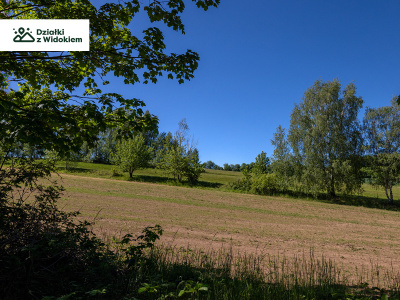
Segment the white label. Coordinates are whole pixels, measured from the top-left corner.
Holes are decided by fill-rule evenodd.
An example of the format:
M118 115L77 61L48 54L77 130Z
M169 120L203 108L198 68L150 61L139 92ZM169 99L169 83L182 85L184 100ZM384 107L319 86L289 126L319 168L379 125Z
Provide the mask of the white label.
M68 19L49 19L45 20L23 19L13 19L11 20L0 20L0 51L89 51L89 19L74 20Z

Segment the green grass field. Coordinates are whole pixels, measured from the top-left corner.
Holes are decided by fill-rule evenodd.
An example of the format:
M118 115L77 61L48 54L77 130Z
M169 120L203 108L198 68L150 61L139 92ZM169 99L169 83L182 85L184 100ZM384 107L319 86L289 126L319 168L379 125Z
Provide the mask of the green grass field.
M128 173L120 171L115 165L111 165L91 163L79 162L73 163L73 168L66 170L64 161L57 164L58 172L72 174L80 176L102 178L111 178L119 180L131 180ZM218 170L210 170L206 169L204 173L201 174L198 186L196 187L215 188L223 188L231 182L233 182L243 177L242 173L238 172ZM177 183L162 170L153 168L149 168L145 169L142 169L135 171L133 181L158 183L160 184L177 185ZM113 176L113 170L118 172L118 176ZM180 185L187 185L189 184L183 183Z
M211 170L207 169L201 175L198 185L192 186L187 183L177 183L162 170L153 168L141 169L134 172L134 177L130 179L128 173L120 171L117 167L113 165L79 162L74 163L70 170L66 170L65 163L61 162L57 164L58 172L80 176L99 178L110 178L118 180L127 181L146 182L171 185L176 186L187 186L199 188L208 188L222 190L229 190L228 185L244 177L241 172L218 170ZM356 206L364 206L374 208L387 208L396 210L400 210L400 186L394 186L393 190L395 203L395 207L386 207L387 200L384 189L380 187L376 188L369 184L363 184L363 194L349 197L340 197L333 201L337 204L342 204ZM113 175L115 172L117 172L116 176ZM329 202L329 200L324 200Z

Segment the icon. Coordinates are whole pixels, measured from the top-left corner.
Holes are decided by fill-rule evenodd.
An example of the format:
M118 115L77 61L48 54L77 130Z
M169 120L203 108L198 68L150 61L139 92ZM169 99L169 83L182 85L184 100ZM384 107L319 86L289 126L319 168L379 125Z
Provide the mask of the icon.
M18 34L14 37L13 41L16 42L34 42L35 40L33 36L31 34L32 32L30 31L29 33L29 28L28 27L25 32L25 29L22 27L21 26L18 30L18 32L13 29L15 34Z

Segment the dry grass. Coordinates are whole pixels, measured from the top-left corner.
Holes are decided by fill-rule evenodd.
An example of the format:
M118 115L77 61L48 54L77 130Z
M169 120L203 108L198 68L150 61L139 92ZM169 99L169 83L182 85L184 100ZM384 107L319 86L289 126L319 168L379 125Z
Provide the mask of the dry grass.
M371 267L376 268L376 264L385 269L399 267L400 242L398 238L400 227L400 216L398 212L367 208L338 205L300 199L258 196L203 189L194 189L147 183L141 183L63 175L62 183L67 190L60 204L67 210L79 210L84 218L90 220L96 219L95 231L106 236L114 235L119 236L128 232L138 233L146 226L160 224L165 231L162 242L168 243L172 241L177 245L208 249L231 245L235 251L257 254L280 255L291 257L312 249L315 255L334 260L350 272Z

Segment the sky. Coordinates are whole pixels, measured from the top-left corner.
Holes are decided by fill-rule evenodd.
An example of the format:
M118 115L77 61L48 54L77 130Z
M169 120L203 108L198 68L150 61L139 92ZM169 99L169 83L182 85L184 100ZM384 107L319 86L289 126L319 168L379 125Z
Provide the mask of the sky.
M200 54L199 68L195 71L193 79L182 84L162 77L157 83L125 85L122 78L107 78L111 83L108 87L109 91L118 92L128 98L138 98L144 101L148 110L159 117L159 132L176 132L180 120L186 118L191 134L197 142L201 161L213 160L217 165L251 163L262 150L272 157L274 148L271 144L274 132L279 125L289 129L291 112L295 103L300 103L304 93L317 80L330 81L336 78L341 81L343 87L353 81L357 88L357 95L363 98L365 107L377 107L389 105L392 98L400 93L400 0L255 0L251 1L235 0L221 0L220 6L205 12L190 1L186 1L186 8L182 16L186 34L178 33L158 23L149 24L144 16L135 17L129 28L140 36L140 31L149 26L158 26L163 30L168 52L184 53L188 48Z
M175 81L162 79L156 84L124 86L124 95L142 99L151 113L159 117L159 131L175 132L181 119L186 118L191 134L197 142L201 161L211 160L220 165L252 162L262 150L272 157L274 148L271 144L274 132L279 125L289 129L291 112L295 103L300 103L305 91L317 80L329 81L338 78L344 87L353 80L357 88L357 95L363 98L364 106L375 107L389 105L393 96L400 93L400 0L338 0L332 1L310 0L255 0L251 1L235 0L221 0L220 6L204 12L189 2L182 16L186 35L169 30L164 31L167 47L171 52L184 52L187 48L198 52L200 56L199 68L194 73L194 79L181 85Z

